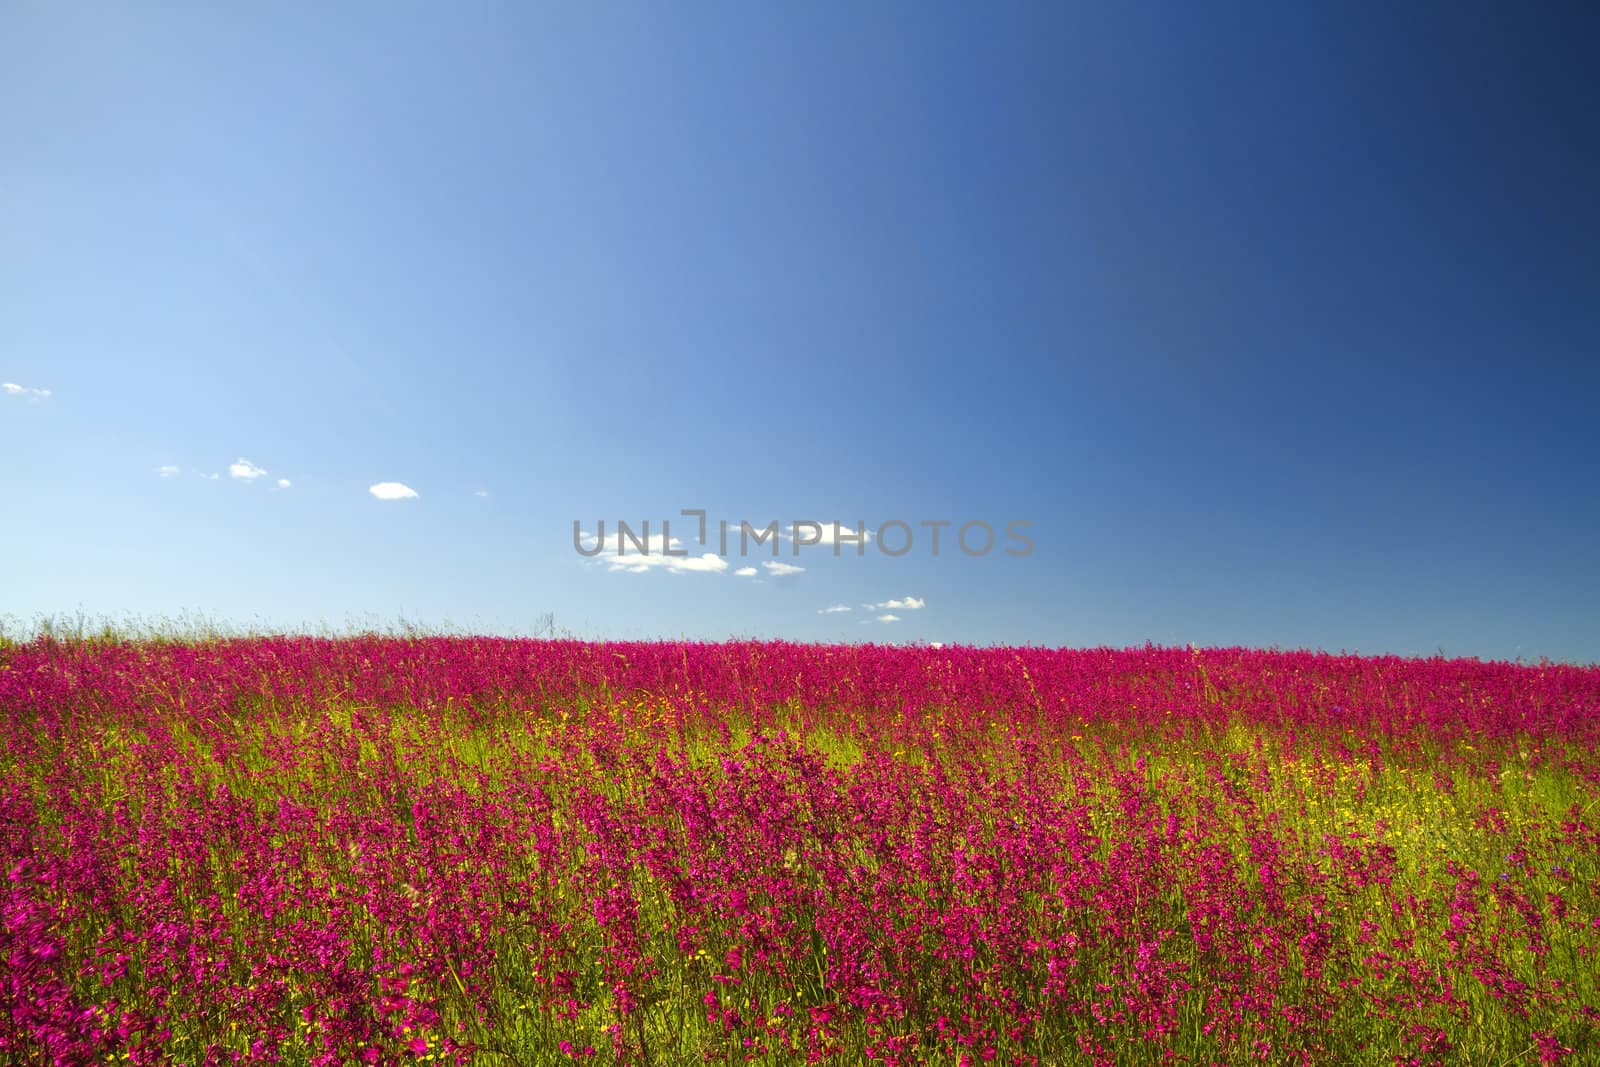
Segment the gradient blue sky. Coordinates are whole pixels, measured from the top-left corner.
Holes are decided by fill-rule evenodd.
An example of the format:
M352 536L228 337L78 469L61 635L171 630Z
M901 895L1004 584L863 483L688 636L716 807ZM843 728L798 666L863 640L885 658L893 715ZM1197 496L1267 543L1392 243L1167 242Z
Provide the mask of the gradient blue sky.
M0 475L0 615L180 613L279 627L404 619L516 632L544 615L581 636L913 640L1084 645L1183 642L1599 661L1600 81L1591 61L1600 26L1593 4L960 5L103 4L0 2L0 383ZM1032 520L1031 557L783 555L800 574L615 572L572 551L571 521L669 518L687 506L732 520ZM415 488L417 499L379 502L368 487L389 480ZM913 596L920 609L865 609ZM242 458L267 475L229 477Z

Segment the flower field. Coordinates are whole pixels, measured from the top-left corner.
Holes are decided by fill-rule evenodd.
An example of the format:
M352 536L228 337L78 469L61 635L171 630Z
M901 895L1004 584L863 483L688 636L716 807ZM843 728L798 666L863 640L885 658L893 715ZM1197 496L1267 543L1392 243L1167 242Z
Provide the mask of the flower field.
M1215 649L1052 650L371 637L147 641L37 640L0 649L0 1061L9 1064L532 1064L1600 1063L1600 669Z

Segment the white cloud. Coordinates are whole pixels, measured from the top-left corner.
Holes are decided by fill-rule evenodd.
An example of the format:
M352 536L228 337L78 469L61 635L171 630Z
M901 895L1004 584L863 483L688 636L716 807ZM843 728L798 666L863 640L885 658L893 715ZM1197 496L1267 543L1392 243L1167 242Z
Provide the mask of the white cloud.
M276 484L278 489L288 489L293 485L289 479L281 478L278 479Z
M891 623L901 621L899 616L892 614L882 614L877 617L877 621L881 623Z
M838 540L841 552L872 541L874 535L871 529L863 526L861 531L864 541L857 542L857 529L855 524L840 521L838 525ZM811 525L804 525L804 531L808 539L814 536L820 537L815 541L807 540L805 547L833 546L835 542L835 522L816 520L815 525L820 531ZM783 532L784 538L791 541L795 540L795 527L803 524L803 519L801 524L791 523Z
M479 489L474 492L474 496L481 498L487 498L490 496L490 492L485 489Z
M930 642L929 647L933 649L942 649L944 646L943 642L935 641L934 642Z
M925 599L909 596L901 599L892 599L875 604L865 605L870 609L918 610L925 607Z
M413 489L403 483L393 482L380 482L369 487L369 493L377 499L385 501L391 501L416 498L420 495Z
M169 478L174 477L181 473L180 468L175 465L163 465L156 470L161 478Z
M696 556L666 554L667 548L679 550L684 542L675 537L668 542L660 533L638 538L643 544L643 552L632 537L622 541L618 532L607 534L602 543L593 533L584 532L578 537L585 550L601 549L593 558L594 562L606 564L608 571L641 574L656 570L672 573L722 573L729 566L725 558L709 552Z
M200 476L206 480L219 480L221 474L217 473L204 473Z
M849 612L853 609L847 605L840 604L836 604L823 609L819 609L818 614L831 614Z
M661 533L652 533L647 536L640 531L624 539L619 531L614 530L601 540L593 532L581 532L579 537L584 549L593 549L599 544L600 550L597 558L638 556L642 558L647 556L664 555L667 547L676 549L682 546L681 539L673 537L669 543Z
M609 561L608 571L641 574L657 569L670 573L719 573L726 570L727 564L725 559L712 553L707 553L699 557L689 556L679 557L635 555Z
M804 572L805 568L801 566L775 561L765 561L762 565L773 577L783 577L790 576Z
M728 566L726 559L714 553L707 552L698 557L691 556L681 557L661 557L668 561L667 570L671 573L693 572L706 573L720 573L726 570Z
M641 555L633 554L601 561L607 563L609 571L640 574L660 569L669 573L720 573L727 569L726 559L713 553L706 553L700 556L669 556L662 554Z
M228 467L230 478L250 481L266 475L268 472L264 469L257 466L250 461L241 457Z
M14 383L0 383L0 391L12 396L25 396L33 400L38 400L50 397L51 393L49 389L27 387Z
M747 566L738 569L734 572L736 576L745 577L751 577L757 575L758 571L755 567Z

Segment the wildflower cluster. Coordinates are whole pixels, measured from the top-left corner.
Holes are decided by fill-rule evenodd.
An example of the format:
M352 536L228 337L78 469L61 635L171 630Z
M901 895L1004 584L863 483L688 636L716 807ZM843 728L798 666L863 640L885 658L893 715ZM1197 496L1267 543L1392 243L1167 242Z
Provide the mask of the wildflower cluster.
M1600 828L1600 669L1222 650L1052 650L374 638L179 642L33 641L0 652L0 1061L21 1064L705 1063L1325 1063L1580 1062L1600 1056Z

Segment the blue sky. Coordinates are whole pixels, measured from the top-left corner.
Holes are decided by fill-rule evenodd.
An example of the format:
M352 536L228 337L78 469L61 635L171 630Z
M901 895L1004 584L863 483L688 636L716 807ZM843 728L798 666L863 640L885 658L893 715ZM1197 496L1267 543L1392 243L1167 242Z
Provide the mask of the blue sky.
M172 4L0 4L0 384L0 616L197 614L272 627L403 619L516 632L551 612L558 627L584 636L1104 644L1184 642L1600 661L1596 398L1600 396L1600 81L1587 61L1600 22L1587 5L810 5ZM784 553L795 573L613 569L572 550L572 522L675 519L684 507L733 521L1031 521L1031 555L885 554ZM380 501L368 490L386 481L411 487L415 499Z

